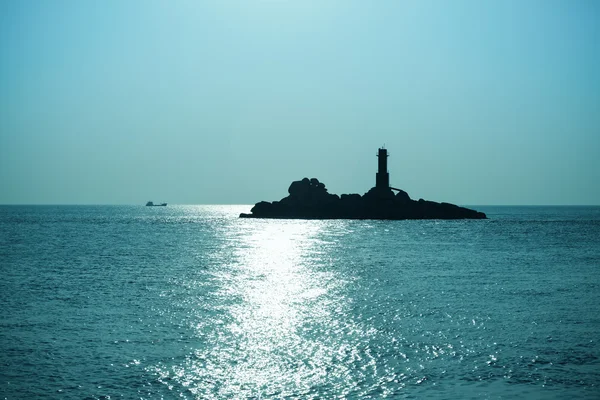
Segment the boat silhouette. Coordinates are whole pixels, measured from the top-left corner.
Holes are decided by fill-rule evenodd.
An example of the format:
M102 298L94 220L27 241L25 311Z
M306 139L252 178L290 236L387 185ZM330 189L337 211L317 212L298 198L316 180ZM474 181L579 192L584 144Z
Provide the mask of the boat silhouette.
M148 201L146 204L146 206L152 207L161 206L167 206L167 203L154 204L152 201Z

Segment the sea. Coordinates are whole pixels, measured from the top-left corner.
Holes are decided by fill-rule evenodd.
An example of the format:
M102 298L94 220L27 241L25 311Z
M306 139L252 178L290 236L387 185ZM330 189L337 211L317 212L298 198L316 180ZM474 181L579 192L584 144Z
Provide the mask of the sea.
M489 220L424 220L402 221L354 220L270 220L237 218L252 206L183 206L149 207L141 206L0 206L0 398L9 399L587 399L600 399L600 207L472 207L488 214Z

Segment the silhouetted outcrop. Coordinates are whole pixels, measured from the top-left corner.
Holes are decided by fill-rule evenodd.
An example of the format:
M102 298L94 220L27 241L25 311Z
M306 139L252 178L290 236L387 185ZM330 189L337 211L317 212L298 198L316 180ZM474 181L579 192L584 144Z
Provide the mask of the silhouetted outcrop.
M251 210L251 214L242 213L239 217L248 218L322 219L387 219L391 220L414 219L486 219L486 214L474 210L443 202L439 203L420 199L416 201L411 199L405 191L396 189L396 195L391 188L380 188L374 187L362 196L358 194L344 194L340 196L328 193L326 186L315 178L309 179L305 178L299 181L293 181L288 190L289 195L279 201L269 202L262 201L256 204Z
M380 148L377 155L378 159L378 171L376 175L376 186L372 188L362 196L358 194L344 194L340 196L333 194L329 194L324 184L320 182L315 178L310 179L306 178L292 182L288 190L289 195L279 201L269 202L262 201L256 204L251 210L251 214L242 213L239 217L248 218L277 218L300 219L388 219L392 220L409 219L486 219L486 214L447 203L438 203L421 199L417 201L412 200L406 192L400 189L390 187L387 166L388 155L386 148Z

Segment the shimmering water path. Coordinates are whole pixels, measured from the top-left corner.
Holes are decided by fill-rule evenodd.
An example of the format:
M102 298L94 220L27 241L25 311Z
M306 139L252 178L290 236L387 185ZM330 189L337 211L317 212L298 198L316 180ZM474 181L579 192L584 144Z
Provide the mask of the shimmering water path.
M476 207L490 216L488 221L344 221L244 220L236 217L249 206L173 206L156 208L128 206L0 206L0 397L10 399L37 398L164 398L213 399L236 398L498 398L600 398L600 207Z

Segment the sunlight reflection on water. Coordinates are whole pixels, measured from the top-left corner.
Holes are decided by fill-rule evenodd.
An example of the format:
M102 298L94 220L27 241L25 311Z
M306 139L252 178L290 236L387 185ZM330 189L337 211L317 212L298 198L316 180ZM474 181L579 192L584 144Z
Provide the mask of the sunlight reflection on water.
M340 322L332 321L344 305L340 288L346 281L326 267L333 261L326 250L335 242L335 236L325 242L321 237L324 222L314 221L246 221L237 228L227 231L228 247L218 250L229 252L228 260L219 271L215 271L219 288L217 295L221 304L227 304L225 310L221 307L211 320L198 321L198 336L205 341L183 364L160 372L165 382L173 380L188 388L189 392L202 398L303 395L310 398L311 389L324 385L327 375L347 379L332 358L350 350L348 345L342 346L329 335L329 325L357 333L361 328L342 327ZM331 232L333 223L328 223L327 229Z
M319 314L317 318L328 318L328 312L325 307L313 313L314 301L327 293L326 281L305 257L314 250L315 242L314 234L319 230L318 224L303 222L294 222L283 224L265 224L264 228L256 231L244 240L244 245L236 251L239 264L233 287L242 301L231 308L232 321L228 328L238 339L243 358L233 369L232 374L241 386L248 385L272 393L275 385L286 385L278 380L290 380L310 386L310 379L305 368L298 368L295 373L289 373L289 364L305 358L307 354L298 354L315 347L315 343L306 343L298 334L307 320Z

